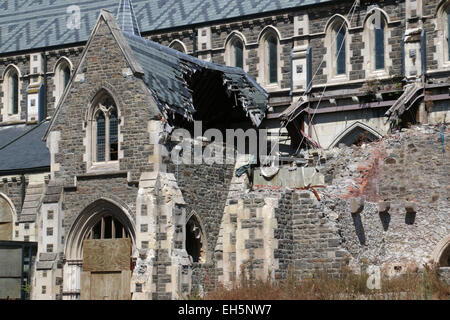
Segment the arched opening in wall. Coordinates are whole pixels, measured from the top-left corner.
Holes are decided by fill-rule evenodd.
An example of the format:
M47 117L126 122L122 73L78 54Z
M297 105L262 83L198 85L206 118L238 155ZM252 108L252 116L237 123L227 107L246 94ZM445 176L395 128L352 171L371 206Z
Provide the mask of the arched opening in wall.
M436 18L437 16L437 22L436 26L437 28L436 33L438 36L438 41L436 41L436 49L439 54L437 56L440 67L450 67L450 1L442 1L437 11Z
M58 103L63 94L65 89L70 81L72 66L70 62L67 58L63 57L58 62L55 69L55 94L56 104Z
M88 119L88 127L87 131L91 147L90 150L90 159L92 167L99 167L104 168L105 166L118 169L119 151L119 126L120 122L119 117L119 111L115 102L111 95L105 90L101 90L96 96L93 102Z
M12 240L13 236L13 211L10 204L9 203L5 198L0 195L0 240Z
M186 49L183 43L179 40L173 40L169 45L169 47L173 49L183 53L187 53Z
M106 212L98 218L101 219L94 225L90 231L86 234L85 239L113 239L130 238L129 234L125 228L119 220L111 215L107 212Z
M11 65L5 73L3 81L4 85L4 101L6 105L7 116L13 116L19 114L20 98L19 100L20 88L20 78L18 70L16 67Z
M189 219L186 225L186 250L188 254L192 257L194 263L201 263L205 262L205 252L204 247L206 244L204 237L204 233L202 229L201 225L196 215L192 215Z
M270 88L280 86L281 84L281 71L282 63L281 59L282 53L281 42L281 35L275 27L271 26L268 26L260 32L259 41L258 54L260 61L258 68L259 78L262 84Z
M382 136L375 131L369 127L362 124L358 122L354 124L348 128L338 136L330 146L330 148L339 146L341 144L348 146L357 145L355 146L360 146L363 144L373 142L379 140Z
M439 260L439 263L440 267L450 267L450 242L443 251Z
M69 288L71 292L79 290L81 300L125 300L131 298L130 286L131 282L131 274L133 266L132 255L135 239L134 225L123 207L109 200L101 199L96 201L83 210L74 223L67 239L66 248L66 258L67 262L64 273L66 282L75 278L81 279L81 287Z
M242 40L239 36L236 35L232 37L227 46L228 59L227 63L231 66L238 67L243 69L244 67L244 44Z
M371 73L365 76L384 76L388 71L389 62L388 41L388 27L387 18L381 10L373 9L368 15L365 23L363 35L363 41L365 44L363 51L365 62L367 66L366 72Z
M325 47L327 48L326 59L326 66L329 77L329 80L334 80L336 81L348 78L349 70L348 68L350 55L349 50L348 27L347 22L344 17L337 15L330 19L325 30Z

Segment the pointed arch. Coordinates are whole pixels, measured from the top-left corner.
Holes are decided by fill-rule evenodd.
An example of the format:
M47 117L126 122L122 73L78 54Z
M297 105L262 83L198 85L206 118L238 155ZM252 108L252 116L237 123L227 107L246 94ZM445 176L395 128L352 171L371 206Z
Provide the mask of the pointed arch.
M349 79L350 53L350 42L348 36L348 31L350 26L346 18L339 14L336 14L328 20L325 29L325 47L327 48L326 59L327 72L329 81L340 81Z
M437 8L436 13L436 23L435 27L438 40L436 42L436 52L435 56L438 61L439 68L440 67L450 68L450 0L445 0L445 1L441 1Z
M226 65L230 66L239 67L244 69L245 61L245 50L246 44L244 35L241 32L234 31L229 34L225 41L225 61Z
M13 240L14 236L13 234L14 230L14 226L16 221L16 213L14 205L7 195L0 193L0 240Z
M187 253L192 257L193 262L198 263L204 263L207 261L208 253L206 234L203 224L200 218L194 210L187 216L186 223L186 231L185 233L186 237L185 241L186 249Z
M226 48L228 43L234 38L239 38L243 43L245 47L247 45L247 41L245 35L242 33L236 30L233 30L226 38L224 42L224 47Z
M85 240L89 233L103 217L108 216L112 217L120 222L131 239L134 248L136 244L136 231L134 220L126 208L114 200L106 198L100 198L90 204L82 210L71 226L67 238L64 251L67 261L78 261L82 260L83 254L83 240Z
M187 48L183 42L181 40L175 39L169 45L169 47L175 50L185 53L187 53Z
M328 33L327 32L331 26L332 27L335 23L339 23L340 21L340 24L344 23L346 28L348 29L350 26L350 24L346 17L340 14L335 14L327 20L327 23L325 24L324 33Z
M342 143L343 143L349 146L357 142L363 138L370 142L378 140L382 138L382 135L372 128L365 124L359 121L357 121L348 127L336 137L330 145L329 148L330 149L335 147Z
M376 7L369 10L364 17L363 21L363 25L365 25L367 21L371 16L377 12L380 12L381 15L389 25L390 21L391 23L389 16L386 11L381 8Z
M432 254L432 258L431 259L434 263L438 263L441 267L450 267L450 235L448 235L440 241L435 248Z
M270 25L266 26L260 31L260 32L257 39L258 44L262 39L268 35L266 34L275 33L279 40L283 39L282 38L281 34L279 31L275 26Z
M381 9L377 8L373 8L365 16L363 25L364 29L363 32L363 44L364 42L363 56L365 65L366 77L370 78L383 76L387 76L389 73L389 68L393 65L389 54L391 50L388 39L389 39L389 16Z
M105 169L118 169L118 161L121 157L119 152L120 146L120 134L119 130L120 124L120 110L117 105L116 100L108 88L101 88L92 98L86 114L86 128L88 147L88 170L95 170L96 168Z
M449 5L450 5L450 1L448 0L440 0L440 1L437 7L436 8L435 17L438 17L439 13L440 13L446 10Z
M4 121L10 120L19 120L21 109L20 111L21 93L21 73L19 68L13 64L9 64L6 68L3 74L3 105L4 107L2 111Z
M259 70L259 81L266 86L275 87L281 87L281 77L282 79L281 68L282 63L281 56L281 43L280 45L281 36L280 32L273 26L266 26L260 33L258 37L258 44L259 42L258 53L260 60L258 68Z
M63 94L65 89L68 85L71 77L73 73L73 65L71 61L66 57L60 57L56 63L54 69L54 79L55 89L54 94L55 100L55 104L59 104L58 103Z

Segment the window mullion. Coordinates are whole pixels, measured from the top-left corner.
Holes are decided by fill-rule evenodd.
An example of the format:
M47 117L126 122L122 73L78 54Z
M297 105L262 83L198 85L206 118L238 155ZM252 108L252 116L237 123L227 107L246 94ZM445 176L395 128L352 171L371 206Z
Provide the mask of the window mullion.
M106 113L105 126L105 161L108 162L110 161L110 117L108 112Z

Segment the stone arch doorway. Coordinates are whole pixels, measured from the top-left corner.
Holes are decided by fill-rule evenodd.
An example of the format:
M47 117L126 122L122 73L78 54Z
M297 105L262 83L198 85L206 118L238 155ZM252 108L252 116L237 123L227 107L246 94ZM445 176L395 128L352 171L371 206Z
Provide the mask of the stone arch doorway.
M14 213L12 203L4 196L0 193L0 240L13 240L13 233Z
M66 262L64 270L64 283L65 291L71 292L78 291L80 300L126 300L131 298L131 292L130 288L132 268L132 256L135 240L135 230L133 221L124 207L110 200L100 199L85 208L73 224L66 245ZM75 283L75 288L70 288L70 285Z

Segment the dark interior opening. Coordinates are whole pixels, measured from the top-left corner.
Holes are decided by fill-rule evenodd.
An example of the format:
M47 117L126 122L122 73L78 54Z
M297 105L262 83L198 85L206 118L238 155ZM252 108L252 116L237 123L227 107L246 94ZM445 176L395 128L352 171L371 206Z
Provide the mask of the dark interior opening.
M202 126L203 132L211 128L217 129L225 133L226 129L241 127L243 123L250 127L249 120L240 104L238 96L233 92L229 91L224 83L222 73L212 70L204 69L196 72L191 75L185 75L190 91L192 89L193 104L195 108L193 115L194 121L202 121ZM179 114L175 114L175 119L170 120L175 126L185 128L193 133L194 123L187 120Z
M199 262L201 255L202 244L201 237L201 230L199 224L193 216L188 222L186 226L186 250L189 255L192 256L193 262Z

